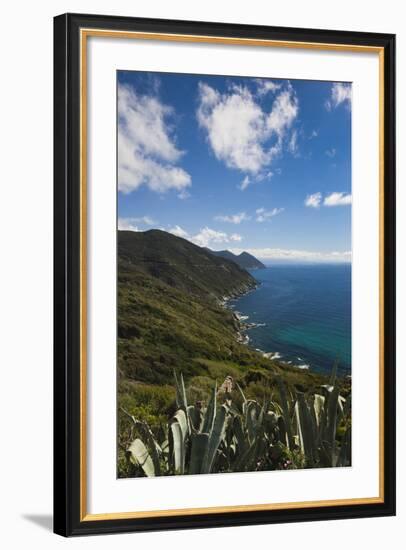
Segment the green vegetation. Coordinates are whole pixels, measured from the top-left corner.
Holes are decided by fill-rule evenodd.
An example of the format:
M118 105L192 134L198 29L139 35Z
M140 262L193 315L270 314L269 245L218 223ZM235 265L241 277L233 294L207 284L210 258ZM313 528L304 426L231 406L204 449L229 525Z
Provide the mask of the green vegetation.
M253 471L342 466L349 466L351 462L351 415L350 396L345 399L340 393L333 373L332 383L321 388L321 393L307 395L301 392L290 393L279 376L277 377L278 395L262 404L255 400L249 399L231 377L226 378L219 390L215 384L205 407L199 402L189 406L183 376L178 380L175 374L177 409L158 434L154 434L148 424L125 412L130 435L125 456L125 467L128 475L152 477L166 475Z
M247 399L259 403L272 400L278 392L278 380L282 376L287 393L293 396L299 392L308 396L319 394L322 386L328 383L325 377L267 358L242 343L239 337L243 327L231 310L223 307L224 298L238 295L256 287L256 280L233 262L215 255L182 239L158 230L142 233L118 231L118 421L118 477L142 475L141 470L128 460L128 449L140 424L135 425L128 415L147 426L154 438L161 442L169 420L177 411L176 392L173 386L173 372L184 375L187 381L189 402L207 403L215 382L230 377L242 388ZM350 381L340 378L336 385L345 399L350 390ZM238 405L239 396L232 399Z

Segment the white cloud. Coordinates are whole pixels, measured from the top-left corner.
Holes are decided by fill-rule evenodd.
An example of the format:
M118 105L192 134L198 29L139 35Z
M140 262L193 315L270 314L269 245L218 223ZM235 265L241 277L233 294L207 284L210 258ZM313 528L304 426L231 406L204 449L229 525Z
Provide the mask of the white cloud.
M140 217L118 217L118 229L123 230L140 231L140 230L137 224L142 224L150 226L152 225L156 225L156 223L151 217L147 216Z
M336 149L334 148L330 148L332 149L327 149L325 152L326 155L330 158L334 158L336 155Z
M230 241L238 242L242 241L242 236L239 234L238 234L235 233L230 235Z
M189 238L189 234L182 228L178 225L177 225L167 231L170 231L168 232L176 236L181 237L187 239Z
M123 193L129 193L144 185L148 186L151 190L161 193L174 189L180 192L191 185L191 176L182 168L176 165L182 156L184 152L178 149L168 121L174 113L172 108L161 103L157 97L137 94L135 90L129 86L120 84L118 88L118 189Z
M352 195L350 194L345 193L341 192L334 192L324 198L324 205L329 207L333 206L337 206L350 205L352 202Z
M224 244L232 242L239 242L242 240L242 236L236 233L230 234L221 231L217 231L206 226L200 230L196 235L192 235L178 225L177 225L172 228L168 229L168 232L188 240L197 245L203 247L210 247L214 244L215 245Z
M250 185L251 181L251 180L248 175L246 175L241 183L238 187L241 191L243 191Z
M296 130L293 130L288 144L288 149L291 154L295 156L299 155L298 154L298 142L297 144L298 138L298 134Z
M284 208L272 208L274 209L268 211L264 208L260 208L256 210L256 221L261 223L264 222L268 221L273 217L279 214L284 211Z
M227 243L231 241L241 241L242 237L237 234L233 234L230 236L224 232L214 230L207 227L204 227L199 233L190 238L191 241L199 246L203 247L207 247L213 244L220 244Z
M352 91L351 84L335 83L332 86L330 99L325 102L325 106L328 111L338 107L339 105L344 104L347 108L351 109L352 95Z
M274 93L281 88L282 84L274 82L274 81L266 79L256 79L255 81L257 85L257 92L259 96L263 96L269 93Z
M197 112L197 117L199 124L207 133L207 140L217 159L223 162L227 167L239 170L255 177L261 174L283 150L284 143L288 142L288 132L297 116L299 110L297 97L293 89L290 85L275 96L270 112L265 112L248 89L242 86L230 86L228 91L222 94L207 84L200 81L199 86L199 106ZM251 181L244 179L240 187L245 189Z
M247 221L251 219L250 215L249 217L245 212L241 212L233 215L219 215L214 218L216 221L229 222L227 223L239 224L243 221Z
M330 207L333 206L337 206L350 205L352 202L352 195L348 193L338 192L334 192L325 197L322 202L322 194L319 192L306 196L304 204L309 207L318 208L322 205Z
M262 260L302 261L321 262L346 262L351 261L351 251L338 252L340 251L324 252L288 249L272 248L250 248L246 249L236 248L229 249L235 254L239 254L245 250L249 253Z
M304 203L307 207L319 208L321 203L322 197L321 193L320 192L316 192L316 193L308 195L307 196Z
M312 130L312 131L309 136L309 140L313 139L317 137L318 137L318 131L316 130Z
M136 224L132 221L132 218L118 218L118 230L123 230L139 232L140 230Z

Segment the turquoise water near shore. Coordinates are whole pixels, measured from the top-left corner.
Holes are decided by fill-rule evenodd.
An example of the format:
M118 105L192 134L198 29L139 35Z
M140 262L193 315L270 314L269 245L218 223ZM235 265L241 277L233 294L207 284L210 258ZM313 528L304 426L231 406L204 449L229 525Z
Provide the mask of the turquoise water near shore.
M265 352L278 353L282 361L288 361L303 368L325 373L330 372L334 362L338 361L340 374L349 374L351 370L351 264L331 264L315 265L277 265L250 272L261 284L257 289L235 300L229 302L230 306L243 317L246 322L260 325L247 331L250 346Z

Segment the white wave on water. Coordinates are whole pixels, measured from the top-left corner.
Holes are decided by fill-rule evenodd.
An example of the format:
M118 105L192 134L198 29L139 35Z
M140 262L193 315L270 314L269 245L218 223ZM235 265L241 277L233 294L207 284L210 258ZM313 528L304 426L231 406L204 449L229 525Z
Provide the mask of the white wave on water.
M279 359L282 357L280 353L278 352L262 352L263 356L267 358L272 360L275 359Z
M310 365L306 364L302 364L304 365L297 365L297 368L304 370L308 370L310 369Z

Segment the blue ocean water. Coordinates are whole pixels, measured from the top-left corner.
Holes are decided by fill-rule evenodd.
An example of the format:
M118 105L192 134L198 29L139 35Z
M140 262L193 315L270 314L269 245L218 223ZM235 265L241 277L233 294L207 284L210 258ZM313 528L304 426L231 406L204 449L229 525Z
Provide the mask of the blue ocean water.
M332 264L311 265L275 265L264 269L252 271L252 275L261 283L257 289L229 304L242 315L247 317L246 322L260 325L247 331L251 346L266 352L279 353L282 360L316 371L326 373L330 372L334 362L338 361L339 371L343 374L351 372L351 264Z

